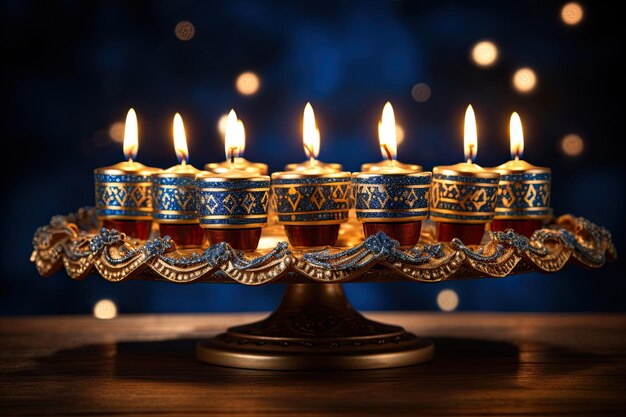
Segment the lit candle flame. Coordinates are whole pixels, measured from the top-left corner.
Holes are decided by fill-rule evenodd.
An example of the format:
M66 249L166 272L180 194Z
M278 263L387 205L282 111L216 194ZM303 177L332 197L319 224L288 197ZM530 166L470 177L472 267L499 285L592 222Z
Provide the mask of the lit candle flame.
M517 112L513 112L510 119L510 140L511 158L517 160L523 156L524 146L523 130L521 121L520 117Z
M176 113L174 117L173 124L173 128L174 146L175 150L179 163L185 165L188 161L189 154L188 150L185 130L182 118L180 114Z
M241 149L241 144L240 135L243 133L239 126L237 116L234 110L231 110L228 116L225 134L225 149L226 159L231 161L231 169L234 164L234 158L238 157Z
M138 150L138 128L137 117L135 112L133 108L130 108L127 114L125 125L123 146L123 150L125 158L131 161L136 157Z
M383 158L388 159L390 163L397 158L397 149L396 128L394 112L391 103L387 102L383 108L382 117L378 125L379 141Z
M303 143L305 152L312 162L318 156L320 147L320 133L316 123L313 109L310 103L307 103L304 110L303 121Z
M467 109L465 114L464 129L464 153L467 163L471 163L475 160L477 152L477 131L475 114L473 109L470 104Z

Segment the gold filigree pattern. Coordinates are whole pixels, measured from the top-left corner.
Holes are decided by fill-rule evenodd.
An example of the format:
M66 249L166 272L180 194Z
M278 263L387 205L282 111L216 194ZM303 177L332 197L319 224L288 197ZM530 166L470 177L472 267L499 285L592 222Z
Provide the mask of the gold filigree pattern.
M616 259L617 254L609 232L583 218L576 218L570 215L562 216L548 228L537 230L530 240L510 232L494 233L490 242L480 248L469 248L457 239L451 243L434 244L427 224L421 239L427 243L401 251L393 246L393 241L383 235L373 246L367 242L351 248L332 247L321 251L296 250L281 242L272 249L265 249L244 255L225 244L216 245L203 251L199 249L177 249L175 243L166 238L148 242L133 240L109 230L96 234L94 212L83 211L76 215L56 216L49 225L38 229L33 240L34 249L31 258L41 276L50 276L63 267L72 279L82 279L95 271L111 283L131 279L164 280L181 283L234 281L246 285L258 285L274 282L310 282L341 283L351 281L402 281L433 282L458 279L486 277L498 278L517 273L534 271L555 272L571 262L590 268L599 268L608 260ZM360 228L346 228L354 233L360 233Z

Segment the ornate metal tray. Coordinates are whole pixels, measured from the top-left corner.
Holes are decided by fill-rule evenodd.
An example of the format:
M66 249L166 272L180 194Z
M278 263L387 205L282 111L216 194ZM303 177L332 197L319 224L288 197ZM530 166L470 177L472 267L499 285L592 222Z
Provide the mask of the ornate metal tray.
M93 209L85 208L74 214L53 217L49 224L38 229L34 235L31 259L41 276L49 276L63 267L71 278L81 279L95 272L113 283L131 279L164 280L179 283L207 282L258 285L269 283L290 283L281 304L271 316L260 322L237 327L198 345L198 359L218 365L262 369L366 369L410 365L430 359L433 355L433 344L400 328L367 320L350 306L339 284L348 282L399 281L434 282L472 278L496 278L533 271L548 273L558 271L569 263L596 269L618 256L609 231L583 218L563 215L528 238L510 231L486 233L482 245L470 248L457 239L449 243L434 243L434 224L426 222L419 245L408 249L399 248L398 243L381 233L364 240L360 223L353 218L343 226L337 246L304 250L290 248L280 225L271 222L264 230L258 251L244 254L223 243L204 249L176 249L176 243L166 237L155 237L147 241L129 239L115 230L99 229Z

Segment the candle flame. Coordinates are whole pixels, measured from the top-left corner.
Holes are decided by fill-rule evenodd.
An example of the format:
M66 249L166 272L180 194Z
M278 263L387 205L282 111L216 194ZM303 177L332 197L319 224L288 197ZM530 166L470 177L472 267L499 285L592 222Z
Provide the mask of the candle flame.
M391 103L387 102L384 106L381 119L379 122L378 127L379 141L383 157L390 160L395 160L397 156L397 147L396 128L394 112Z
M468 163L474 162L477 152L477 131L475 114L473 108L470 103L467 109L465 114L464 129L464 152L465 158Z
M182 118L180 114L176 113L174 117L173 124L173 130L174 146L175 150L179 163L184 164L188 162L189 153L187 143L185 130Z
M240 129L238 121L237 116L234 110L231 110L228 115L225 134L225 152L227 160L231 160L234 158L238 157L241 151L241 144L242 140L241 136L243 133L243 129Z
M510 119L510 139L511 159L521 159L523 155L524 147L523 129L520 117L517 112L513 112Z
M126 159L132 160L136 157L138 150L138 128L137 117L135 112L133 108L130 108L127 114L125 125L123 147L123 151Z
M307 103L304 110L303 121L303 142L305 153L310 159L314 159L319 155L320 143L320 133L316 123L313 109L310 103Z

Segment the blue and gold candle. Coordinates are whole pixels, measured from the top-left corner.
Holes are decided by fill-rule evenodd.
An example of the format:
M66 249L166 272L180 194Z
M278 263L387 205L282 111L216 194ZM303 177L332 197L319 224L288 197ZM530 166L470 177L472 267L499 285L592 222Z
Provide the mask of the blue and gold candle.
M180 248L192 248L202 246L204 239L204 230L200 228L197 213L195 193L195 186L196 176L202 172L188 163L189 155L183 121L181 115L176 113L173 124L174 149L180 163L152 176L154 202L153 219L159 226L161 236L169 235Z
M268 219L267 213L269 200L270 180L269 176L255 174L245 171L234 169L234 160L237 156L239 139L236 113L232 110L228 117L226 132L225 145L227 158L232 162L233 168L225 172L218 174L210 172L204 172L196 176L196 194L199 224L205 231L206 237L211 245L222 242L227 242L233 248L245 251L252 251L256 249L261 235L262 228L266 226Z
M126 118L124 138L124 154L127 160L111 166L94 169L96 213L103 226L110 229L115 229L133 238L142 239L148 239L151 230L153 206L152 191L152 175L161 171L160 169L149 167L134 161L138 148L138 130L136 112L131 107Z
M365 238L381 231L399 242L401 246L415 246L419 241L422 221L428 217L429 211L430 190L432 177L431 172L421 172L421 167L417 166L413 169L402 168L395 163L397 154L395 117L389 101L384 107L378 130L381 148L387 159L387 166L377 166L369 171L353 174L353 189L357 219L363 223Z
M347 221L352 202L351 189L351 173L339 171L335 168L341 169L341 165L322 163L316 159L320 146L320 133L317 127L311 105L307 103L304 111L303 128L303 144L309 160L305 163L288 165L292 170L272 174L272 195L276 210L278 223L283 224L290 244L297 247L314 247L334 245L337 241L341 224Z
M538 229L542 227L543 222L551 216L550 200L551 190L551 172L550 168L535 166L521 159L524 151L524 140L521 119L515 111L511 116L510 123L510 134L511 160L499 166L491 169L501 175L499 185L494 219L491 228L495 231L501 231L512 229L519 233L529 237Z
M464 134L465 162L449 166L437 166L433 168L433 174L431 198L430 218L437 223L437 240L448 242L455 238L461 239L465 244L476 245L481 242L486 224L492 221L494 214L500 174L491 170L487 170L474 163L477 151L477 133L475 116L471 104L467 110L465 116Z

